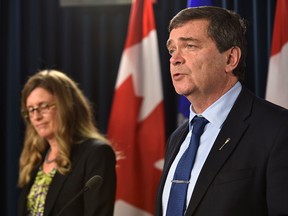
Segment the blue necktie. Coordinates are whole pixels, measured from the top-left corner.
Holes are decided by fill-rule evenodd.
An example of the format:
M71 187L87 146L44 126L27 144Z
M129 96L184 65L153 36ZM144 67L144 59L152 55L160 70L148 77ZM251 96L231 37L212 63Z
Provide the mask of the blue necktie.
M205 125L209 122L203 117L195 116L192 121L193 127L192 134L189 145L185 152L184 152L177 165L172 182L168 203L166 216L183 216L186 208L186 198L187 190L189 183L191 171L194 163L198 147L199 147L200 138L203 132Z

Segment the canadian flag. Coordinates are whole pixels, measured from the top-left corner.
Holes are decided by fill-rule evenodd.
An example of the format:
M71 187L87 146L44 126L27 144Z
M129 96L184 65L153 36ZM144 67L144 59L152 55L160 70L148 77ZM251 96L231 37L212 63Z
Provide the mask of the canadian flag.
M108 137L112 140L123 159L118 160L117 169L117 189L114 215L124 216L153 216L157 186L161 175L163 163L165 140L164 108L158 44L152 4L151 0L134 0L132 3L127 37L124 50L121 59L110 116L108 130Z
M271 55L269 64L267 85L266 92L266 99L279 105L288 108L288 0L278 0L277 2L274 23L274 28L272 42Z

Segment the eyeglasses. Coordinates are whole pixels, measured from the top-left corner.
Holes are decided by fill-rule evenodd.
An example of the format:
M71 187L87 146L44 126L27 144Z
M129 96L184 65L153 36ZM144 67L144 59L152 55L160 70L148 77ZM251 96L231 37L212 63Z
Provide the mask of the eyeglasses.
M32 106L27 108L27 109L22 112L24 117L27 118L32 118L34 116L35 112L36 111L42 115L47 113L50 109L50 108L55 107L56 104L55 103L49 104L45 102L41 103L37 106L36 107L32 107Z

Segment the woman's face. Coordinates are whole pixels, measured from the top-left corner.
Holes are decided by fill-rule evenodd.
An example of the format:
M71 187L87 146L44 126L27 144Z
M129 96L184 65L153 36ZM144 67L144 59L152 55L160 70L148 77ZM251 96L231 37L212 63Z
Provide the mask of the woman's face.
M40 137L42 137L47 140L50 141L54 139L57 128L56 114L57 110L55 103L55 99L54 95L53 95L43 88L39 87L36 87L30 94L27 98L26 103L26 108L28 112L28 118L29 118L32 125L35 129Z

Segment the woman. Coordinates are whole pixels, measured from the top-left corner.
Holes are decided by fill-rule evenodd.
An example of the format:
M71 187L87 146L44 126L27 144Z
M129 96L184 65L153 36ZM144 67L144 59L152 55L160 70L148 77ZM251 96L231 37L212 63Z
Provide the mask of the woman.
M115 164L115 154L108 140L102 135L98 131L93 122L93 115L89 102L78 87L76 83L63 73L55 70L43 70L29 78L22 91L21 107L26 126L26 130L23 150L21 154L19 176L18 184L22 189L18 205L19 215L55 215L84 216L101 215L106 216L113 215L116 183ZM95 175L103 177L103 182L96 182L97 185L89 190L80 192L84 188L87 181Z

